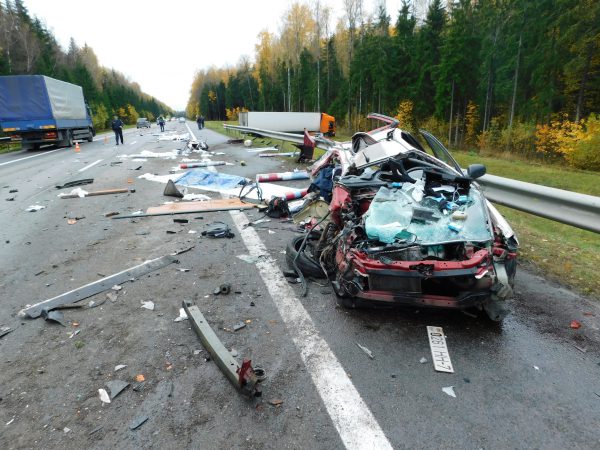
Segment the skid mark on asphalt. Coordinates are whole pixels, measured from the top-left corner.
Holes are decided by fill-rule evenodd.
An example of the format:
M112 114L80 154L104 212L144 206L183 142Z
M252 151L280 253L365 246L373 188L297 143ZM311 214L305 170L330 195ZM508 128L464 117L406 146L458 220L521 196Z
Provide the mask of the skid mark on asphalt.
M393 449L383 431L363 400L325 340L321 338L312 319L285 280L275 260L268 256L259 260L256 265L273 301L286 325L316 388L346 448L351 449ZM246 215L239 211L230 211L233 220L251 256L268 255L267 250L254 229L246 226L248 222Z

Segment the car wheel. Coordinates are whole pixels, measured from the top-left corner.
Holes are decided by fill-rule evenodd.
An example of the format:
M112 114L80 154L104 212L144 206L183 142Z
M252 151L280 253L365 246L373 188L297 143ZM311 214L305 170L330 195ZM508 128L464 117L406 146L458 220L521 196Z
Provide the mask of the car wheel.
M312 248L313 242L317 239L310 236L305 248L301 253L298 253L299 250L305 237L304 235L293 238L288 244L286 250L286 260L289 268L295 270L294 263L294 259L298 268L302 273L303 275L316 278L326 278L326 275L323 271L319 263L311 255L309 251Z

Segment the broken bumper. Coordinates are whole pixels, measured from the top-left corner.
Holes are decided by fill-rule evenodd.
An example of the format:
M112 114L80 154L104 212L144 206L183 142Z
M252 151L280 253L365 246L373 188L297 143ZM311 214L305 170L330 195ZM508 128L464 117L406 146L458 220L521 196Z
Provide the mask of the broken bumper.
M479 250L470 259L462 261L399 261L387 263L368 258L365 254L352 249L345 257L344 269L338 282L349 295L356 298L371 301L398 304L462 309L480 305L489 299L496 279L492 258L487 250Z

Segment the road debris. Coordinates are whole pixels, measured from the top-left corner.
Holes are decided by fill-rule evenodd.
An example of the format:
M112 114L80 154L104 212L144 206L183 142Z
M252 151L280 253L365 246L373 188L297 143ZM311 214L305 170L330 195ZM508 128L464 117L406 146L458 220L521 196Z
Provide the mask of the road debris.
M577 329L581 328L581 324L580 322L576 320L572 320L570 324L570 327L573 329Z
M139 416L132 420L129 425L130 430L134 430L138 428L146 422L150 418L147 416Z
M90 301L87 306L89 308L94 308L102 305L105 303L106 299L103 299L98 301L92 300ZM116 302L116 298L115 296L115 300ZM108 297L108 294L107 295Z
M32 205L28 207L25 211L30 212L36 212L42 209L46 208L46 207L42 205L36 204L37 205Z
M102 403L110 404L111 402L110 398L106 390L104 389L98 389L99 397Z
M182 214L191 214L207 212L215 212L235 210L246 210L259 207L256 204L243 202L236 198L231 199L222 199L202 201L198 201L174 203L167 204L155 207L151 207L147 209L146 213L114 216L112 219L122 219L140 217L149 217Z
M446 343L446 339L442 327L427 326L427 332L429 339L430 347L435 370L441 372L454 373L454 371L450 358Z
M428 362L427 358L423 357L418 361L422 364L424 364Z
M139 383L144 382L145 380L145 376L142 374L138 374L137 376L136 374L135 380Z
M266 255L255 255L257 256L243 254L241 255L236 255L237 258L248 263L253 264L259 261L261 257L266 257Z
M233 325L233 331L237 331L246 327L246 324L244 322L240 322L238 323Z
M157 270L177 261L172 255L168 255L162 257L147 261L139 265L135 266L113 275L106 277L50 299L35 304L22 309L19 313L20 317L26 316L30 318L36 318L41 315L43 309L50 309L59 306L78 302L91 296L109 289L114 286L124 282L129 281L147 273Z
M88 433L88 436L90 436L103 429L103 426L101 425L99 426L98 426Z
M81 180L76 180L68 182L62 185L58 185L57 184L56 189L63 189L78 186L90 184L94 183L94 179L79 179Z
M118 396L123 390L129 386L129 383L121 380L112 380L106 382L105 385L109 390L110 392L110 400L112 400Z
M75 336L79 334L81 330L80 329L76 329L78 330L74 330L69 336L69 339L71 339Z
M456 395L454 391L454 386L449 386L447 387L443 387L442 390L443 392L452 397L456 398Z
M211 197L208 196L203 194L189 193L183 196L182 200L187 201L200 201L211 200Z
M192 327L205 347L222 371L236 388L244 395L250 397L257 397L261 395L260 387L257 384L257 380L250 360L244 359L241 365L237 361L225 347L209 325L197 306L183 301L182 305L190 320Z
M49 310L45 307L41 312L42 317L47 321L52 321L58 323L66 328L66 324L64 322L64 315L61 311L55 310Z
M297 171L293 172L272 173L262 174L256 174L256 181L261 182L284 181L297 180L310 179L310 174L305 171Z
M164 196L168 196L178 198L183 198L184 194L181 192L179 190L176 186L173 180L169 180L166 185L163 194Z
M180 169L183 169L197 168L206 167L219 166L226 165L226 162L222 161L201 161L203 162L191 163L187 164L187 163L178 165Z
M113 303L117 301L118 297L119 296L115 293L113 292L109 292L106 294L106 298L107 298Z
M59 194L60 199L80 198L92 196L96 196L116 194L127 193L131 191L125 188L119 189L110 189L97 191L87 192L80 188L78 188L67 194Z
M363 346L357 342L355 342L359 349L360 348L370 359L374 359L374 356L372 352L367 347Z
M189 272L190 270L191 269L183 268L178 268L177 270L180 272Z
M176 218L172 220L174 221L172 222L176 223L185 224L189 223L189 220L187 219Z
M115 216L121 214L118 212L108 212L110 213L105 213L104 216L106 217L110 217Z
M18 189L13 189L9 190L9 193L17 193L18 191Z
M540 368L538 366L534 365L533 367L536 371L540 371Z
M15 331L11 328L6 326L2 326L1 328L0 326L0 338L1 338L6 335L13 331Z
M223 222L214 222L207 225L207 229L202 232L202 236L206 236L214 238L233 238L235 235L231 231L229 225Z
M153 311L155 307L154 302L152 301L141 301L142 305L141 304L141 308L147 309L151 311Z
M283 403L283 400L279 399L275 398L277 399L273 399L269 400L269 404L276 407L280 407Z
M114 370L115 372L123 369L127 367L128 366L124 364L120 364L120 365L115 366Z
M184 309L182 308L180 308L178 317L174 319L174 322L178 322L186 320L188 320L188 317Z

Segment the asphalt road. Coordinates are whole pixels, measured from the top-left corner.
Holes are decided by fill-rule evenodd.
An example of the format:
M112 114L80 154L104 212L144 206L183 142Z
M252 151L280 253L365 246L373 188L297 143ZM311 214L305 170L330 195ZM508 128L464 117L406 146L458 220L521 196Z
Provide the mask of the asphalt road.
M295 234L291 224L276 220L244 229L245 222L262 216L255 212L220 212L189 215L189 224L177 224L170 216L119 220L104 217L109 211L126 214L173 199L163 196L164 184L137 178L144 173L167 174L181 160L117 158L121 154L136 154L142 151L166 152L182 146L181 142L157 141L155 125L151 131L126 131L124 146L115 147L111 136L82 144L80 154L68 149L0 155L0 325L15 329L0 339L0 448L255 448L259 449L408 448L600 448L600 310L597 299L584 299L520 266L511 314L501 325L456 312L409 308L397 310L340 310L329 287L310 283L308 296L302 297L299 285L288 285L279 271L285 268L284 246ZM64 310L66 327L40 319L28 320L17 317L19 309L144 262L194 245L177 263L124 284L115 299L95 308ZM207 355L187 321L175 322L182 300L194 300L227 348L267 369L262 398L249 401L238 394ZM251 177L258 173L295 168L293 161L260 158L239 145L228 145L225 136L187 124L168 122L166 131L192 132L208 141L211 151L226 153L213 158L235 164L216 168L223 172ZM427 325L443 326L455 374L440 373L433 370L426 331ZM133 193L70 199L58 199L56 185L82 178L95 178L86 190L133 188ZM100 402L97 390L116 378L132 384L109 404ZM213 220L229 223L236 237L229 239L210 239L200 234ZM233 285L231 295L212 295L221 282ZM129 424L140 415L149 420L134 431ZM269 255L249 264L237 255ZM138 374L147 380L139 391L131 389ZM142 300L155 302L154 312L141 308ZM370 359L355 343L370 349L375 359ZM105 292L82 302L106 300ZM46 207L36 212L24 211L35 204ZM453 385L455 399L441 390ZM231 331L241 320L247 325L237 332ZM579 320L581 328L571 329L571 320ZM298 180L289 186L306 186ZM115 372L120 363L128 366Z

